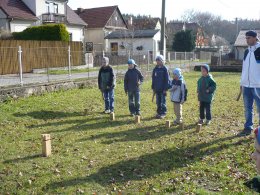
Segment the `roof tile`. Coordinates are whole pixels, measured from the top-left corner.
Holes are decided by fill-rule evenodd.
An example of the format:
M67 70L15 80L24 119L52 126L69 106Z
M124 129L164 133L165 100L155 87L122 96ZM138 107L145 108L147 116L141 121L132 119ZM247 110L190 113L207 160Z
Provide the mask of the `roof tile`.
M8 18L24 19L33 20L38 20L38 19L30 9L26 6L22 0L1 0L0 3L0 9L1 9L6 13Z
M83 9L81 12L75 11L88 25L88 28L104 28L109 20L111 16L118 7L119 6L110 6L108 7L103 7L88 9Z

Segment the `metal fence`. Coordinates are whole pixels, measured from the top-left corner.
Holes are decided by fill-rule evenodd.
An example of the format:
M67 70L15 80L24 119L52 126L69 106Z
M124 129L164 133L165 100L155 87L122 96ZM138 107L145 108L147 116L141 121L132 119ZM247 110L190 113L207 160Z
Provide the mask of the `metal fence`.
M155 56L159 54L154 54L150 51L137 52L131 55L118 55L113 52L102 52L104 51L89 53L83 53L81 48L77 50L69 45L65 47L39 47L25 48L21 46L15 47L0 47L0 63L3 57L7 64L15 64L10 67L5 66L5 64L0 64L0 68L2 71L0 77L0 86L20 85L42 83L80 79L93 79L97 78L99 70L101 66L101 61L103 56L109 57L110 61L110 65L112 65L115 73L123 75L127 70L127 61L129 58L133 58L139 66L140 71L151 71L155 65ZM211 56L207 59L199 59L199 57L203 55L193 52L166 52L166 64L170 70L176 67L179 67L183 69L192 69L196 64L204 62L209 62ZM7 70L14 72L16 74L2 74Z

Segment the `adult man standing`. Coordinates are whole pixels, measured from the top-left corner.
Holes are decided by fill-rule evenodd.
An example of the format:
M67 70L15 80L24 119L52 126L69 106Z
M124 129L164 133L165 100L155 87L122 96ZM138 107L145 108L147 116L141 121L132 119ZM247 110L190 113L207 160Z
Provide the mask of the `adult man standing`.
M244 125L244 130L238 135L245 136L250 135L254 127L253 126L253 107L254 99L257 105L258 113L260 113L260 44L258 41L257 34L255 31L249 31L247 32L246 33L246 41L249 47L245 50L243 64L241 80L241 87L243 91L244 106L245 112L245 117L246 121ZM260 122L260 114L259 115L259 124Z

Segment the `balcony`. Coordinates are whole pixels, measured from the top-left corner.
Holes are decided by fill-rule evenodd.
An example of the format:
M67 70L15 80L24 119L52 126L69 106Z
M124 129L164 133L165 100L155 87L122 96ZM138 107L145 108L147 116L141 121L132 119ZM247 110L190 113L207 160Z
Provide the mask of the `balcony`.
M66 18L64 14L48 13L44 13L46 14L42 14L42 23L64 23L66 22Z

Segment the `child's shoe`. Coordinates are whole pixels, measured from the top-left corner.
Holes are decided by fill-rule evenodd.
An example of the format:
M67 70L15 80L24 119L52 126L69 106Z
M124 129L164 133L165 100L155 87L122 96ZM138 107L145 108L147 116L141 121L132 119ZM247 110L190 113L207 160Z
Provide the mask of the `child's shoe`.
M179 121L175 120L173 121L173 125L179 125L181 123Z
M112 112L109 110L105 110L104 113L106 114L110 114Z
M167 115L164 114L160 115L160 119L164 119L166 116Z
M211 124L211 120L206 120L205 124L208 125L210 125Z
M202 125L204 121L203 119L199 119L198 124L201 124Z

